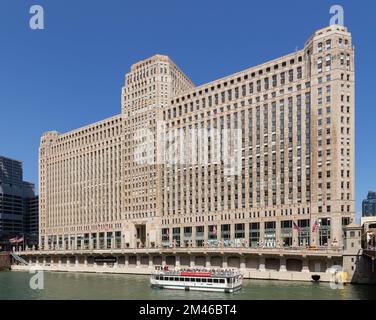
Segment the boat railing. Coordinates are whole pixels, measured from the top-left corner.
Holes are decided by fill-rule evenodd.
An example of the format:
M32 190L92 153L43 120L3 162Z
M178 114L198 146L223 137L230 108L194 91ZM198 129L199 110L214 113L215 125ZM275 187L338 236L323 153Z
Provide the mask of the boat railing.
M210 269L189 268L169 269L157 268L154 272L154 273L159 275L174 276L180 276L182 272L183 273L209 273L210 271L211 276L227 277L231 277L239 275L241 273L236 269L229 268L225 269Z

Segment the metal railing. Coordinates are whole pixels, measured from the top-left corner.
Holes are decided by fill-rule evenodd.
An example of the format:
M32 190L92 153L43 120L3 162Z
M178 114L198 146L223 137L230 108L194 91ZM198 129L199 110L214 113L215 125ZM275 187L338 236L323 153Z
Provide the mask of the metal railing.
M187 272L190 273L209 273L212 275L210 276L219 277L232 277L236 276L240 274L239 270L235 268L186 268L188 267L169 269L165 269L161 268L156 268L153 273L156 274L168 276L181 276L181 273Z
M38 251L34 250L17 251L17 254L21 255L46 253L51 254L105 254L114 253L118 254L123 253L130 253L134 254L141 253L153 253L164 252L168 253L183 252L205 252L210 253L221 252L236 253L241 254L252 253L263 254L261 253L280 254L317 254L321 255L326 254L339 254L343 251L341 247L287 247L277 246L273 247L259 246L254 247L242 246L226 246L220 245L210 246L206 244L203 246L185 246L183 245L179 246L171 244L167 245L166 244L154 247L134 248L101 249L93 248L88 249L62 248L42 248Z
M10 255L18 262L22 265L29 265L29 263L19 256L13 252L11 252Z

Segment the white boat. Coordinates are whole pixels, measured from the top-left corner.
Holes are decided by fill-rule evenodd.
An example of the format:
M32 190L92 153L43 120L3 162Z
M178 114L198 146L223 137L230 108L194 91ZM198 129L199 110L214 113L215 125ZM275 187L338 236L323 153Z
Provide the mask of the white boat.
M168 268L160 268L158 266L151 276L150 281L152 287L159 288L172 289L206 291L211 291L231 293L241 289L243 277L237 269L209 269L185 268L169 270Z

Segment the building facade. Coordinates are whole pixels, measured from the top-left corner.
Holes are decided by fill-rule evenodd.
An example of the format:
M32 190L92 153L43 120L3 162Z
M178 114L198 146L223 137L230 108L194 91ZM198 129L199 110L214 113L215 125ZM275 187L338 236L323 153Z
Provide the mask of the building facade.
M24 229L25 241L28 246L32 246L37 247L39 243L39 235L38 237L39 231L39 196L35 196L30 198L27 198L26 203L26 210L24 218Z
M302 49L282 57L197 87L188 78L167 56L157 55L134 64L125 78L125 85L122 90L122 114L64 134L51 131L43 135L39 149L40 230L39 243L43 249L103 249L175 247L241 247L269 248L284 247L305 248L309 246L343 248L343 227L353 221L355 214L354 166L355 124L355 65L351 34L343 26L334 25L314 32Z
M376 216L376 192L372 192L370 191L367 196L367 199L363 200L362 205L362 215L363 217Z
M363 230L363 248L367 248L372 249L376 248L376 192L369 191L367 197L367 199L363 200L362 205L362 212L361 223Z
M24 235L27 243L29 227L27 217L31 215L38 215L38 202L32 201L35 197L34 184L23 181L23 175L22 162L1 156L0 157L0 246L6 248L10 246L9 239L16 237L20 238ZM34 202L33 211L29 210L31 202ZM38 239L38 230L33 229L36 234L36 239ZM35 222L38 224L37 220L33 223L35 229ZM34 243L37 244L34 239Z

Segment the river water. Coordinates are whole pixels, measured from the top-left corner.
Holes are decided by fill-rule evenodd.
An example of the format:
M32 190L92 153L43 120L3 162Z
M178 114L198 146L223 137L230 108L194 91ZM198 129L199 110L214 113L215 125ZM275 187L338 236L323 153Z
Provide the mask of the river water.
M298 282L265 280L244 280L241 291L231 294L225 293L202 292L152 289L149 284L149 277L144 275L128 275L52 272L44 272L43 277L43 283L44 289L40 290L31 289L30 280L34 275L27 272L15 272L0 272L0 300L17 299L57 299L72 300L79 299L100 300L105 299L142 300L159 299L163 300L180 299L189 300L194 299L198 300L221 299L247 299L251 300L280 299L316 299L320 300L333 299L376 299L376 286L360 285L348 285L341 289L332 289L329 283Z

